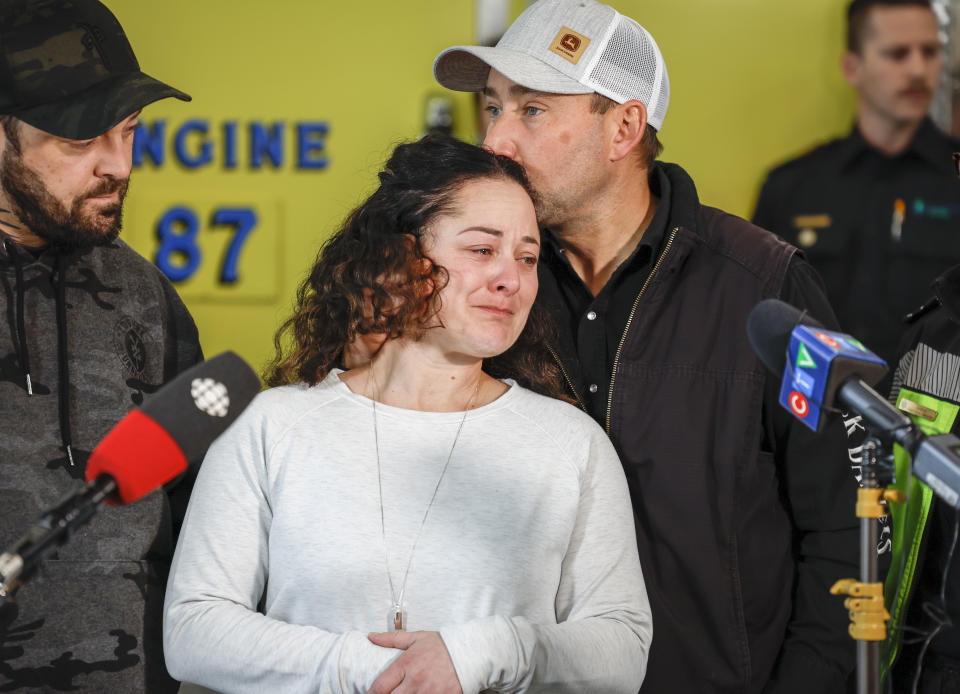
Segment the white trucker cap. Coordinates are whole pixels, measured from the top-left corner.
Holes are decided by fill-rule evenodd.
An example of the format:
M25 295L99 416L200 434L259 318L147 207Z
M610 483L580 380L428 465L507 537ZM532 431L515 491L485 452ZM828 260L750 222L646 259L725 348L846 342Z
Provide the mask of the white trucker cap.
M620 14L610 6L591 0L539 0L523 12L509 28L495 47L473 46L456 46L440 52L434 63L434 75L441 85L456 91L483 91L491 67L522 87L548 93L565 94L599 93L621 104L636 98L647 107L649 125L660 131L669 101L669 82L662 54L652 36L634 20Z

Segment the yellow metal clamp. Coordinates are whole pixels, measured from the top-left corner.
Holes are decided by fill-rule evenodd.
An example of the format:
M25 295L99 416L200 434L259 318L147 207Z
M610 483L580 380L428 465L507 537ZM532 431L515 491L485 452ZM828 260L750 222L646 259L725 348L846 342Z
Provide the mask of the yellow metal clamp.
M882 583L864 583L851 579L841 579L831 587L830 592L835 595L843 594L850 596L844 601L844 605L849 611L851 622L848 629L850 634L854 639L864 641L883 641L886 636L885 622L890 619L890 613L885 609ZM860 518L879 518L888 514L882 502L902 503L906 497L900 490L877 488L859 488L855 514Z
M887 511L884 506L879 502L883 501L899 503L905 501L905 494L899 490L878 488L859 488L856 509L856 515L860 518L880 518L887 515Z
M830 592L835 595L841 594L850 595L844 602L844 606L849 610L851 622L849 626L849 633L855 640L870 641L882 641L886 638L885 622L891 617L884 605L883 590L883 583L863 583L850 579L841 579L831 587Z

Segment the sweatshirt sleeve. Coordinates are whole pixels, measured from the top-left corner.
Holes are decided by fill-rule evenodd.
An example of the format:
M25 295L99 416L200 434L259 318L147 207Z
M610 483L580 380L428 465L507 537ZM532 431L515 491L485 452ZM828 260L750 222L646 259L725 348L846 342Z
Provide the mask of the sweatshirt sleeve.
M268 577L268 537L272 516L267 482L264 426L251 407L211 447L198 475L172 565L164 612L164 648L167 667L174 678L219 690L239 693L272 691L366 693L376 676L400 651L374 646L363 632L333 633L311 626L288 623L272 619L257 611Z
M636 693L644 677L652 632L652 619L637 552L632 509L622 467L611 444L594 422L589 422L587 463L582 466L578 515L562 565L561 580L555 601L557 624L539 624L517 616L491 616L440 630L456 669L464 694L473 694L486 689L502 692L548 692Z

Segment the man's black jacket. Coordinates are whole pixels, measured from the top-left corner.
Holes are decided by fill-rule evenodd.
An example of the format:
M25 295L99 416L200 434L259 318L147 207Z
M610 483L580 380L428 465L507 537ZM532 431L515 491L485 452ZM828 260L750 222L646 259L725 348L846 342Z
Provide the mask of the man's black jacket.
M659 165L669 178L669 220L666 240L629 317L612 370L608 410L604 422L623 463L633 499L639 549L654 618L654 637L643 692L840 692L853 665L854 645L847 633L847 614L840 599L827 594L834 579L857 576L857 522L854 516L855 481L851 472L843 426L839 421L818 435L807 430L777 406L779 379L768 375L750 347L745 329L748 312L762 299L781 296L810 312L829 327L836 323L816 276L790 245L737 217L700 205L692 179L676 165ZM571 386L582 402L585 388L569 314L558 283L565 275L561 255L542 261L539 297L558 325L557 351Z

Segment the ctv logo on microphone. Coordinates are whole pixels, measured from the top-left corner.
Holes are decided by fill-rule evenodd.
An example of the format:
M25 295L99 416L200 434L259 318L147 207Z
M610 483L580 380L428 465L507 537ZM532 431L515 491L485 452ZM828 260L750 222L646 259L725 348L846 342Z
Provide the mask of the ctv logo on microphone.
M830 400L832 394L828 396L827 386L831 381L831 371L837 362L847 364L854 360L859 363L872 362L884 363L880 359L865 349L855 338L827 329L800 324L793 328L788 347L788 358L781 385L779 403L812 430L819 431L823 420L822 403Z
M808 427L815 431L819 428L822 417L821 404L824 398L824 389L829 371L829 365L836 350L841 347L835 336L828 331L798 324L792 331L788 348L788 359L782 381L779 401L781 405Z

